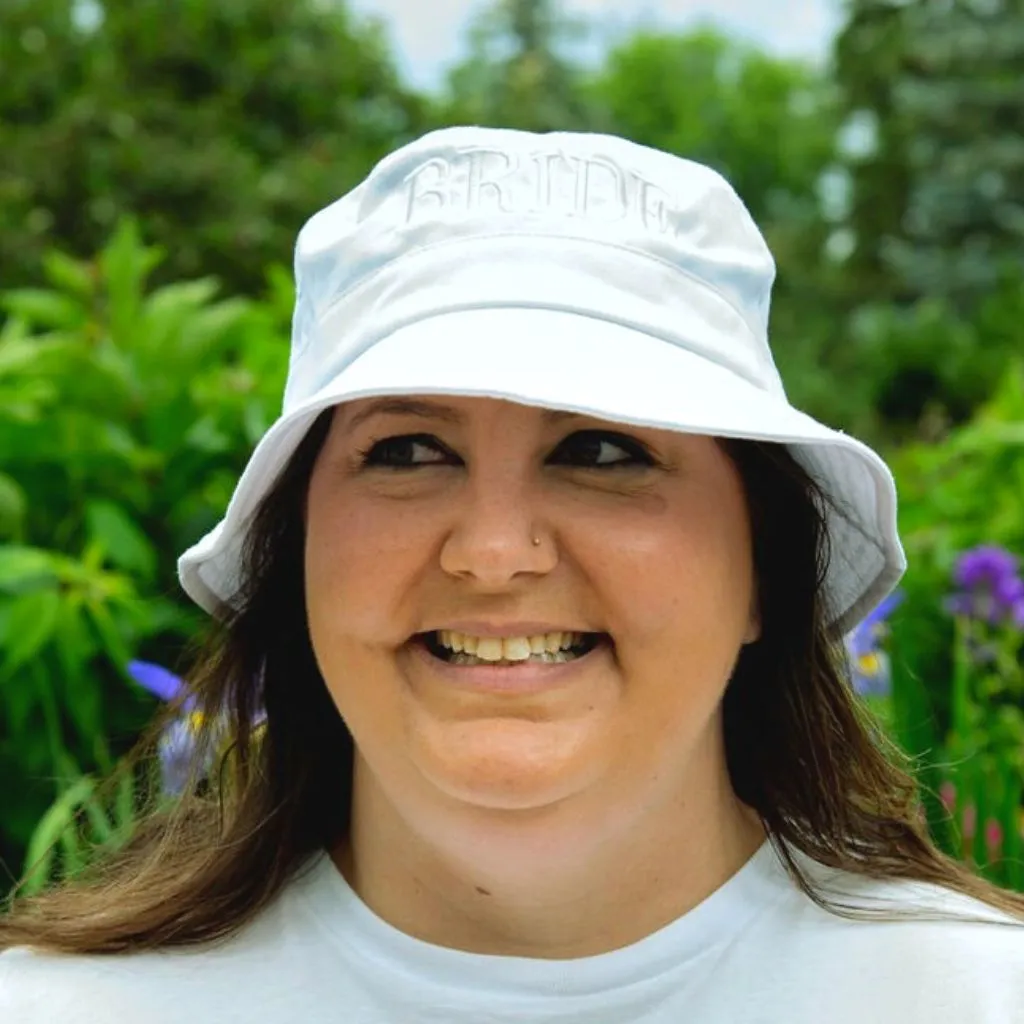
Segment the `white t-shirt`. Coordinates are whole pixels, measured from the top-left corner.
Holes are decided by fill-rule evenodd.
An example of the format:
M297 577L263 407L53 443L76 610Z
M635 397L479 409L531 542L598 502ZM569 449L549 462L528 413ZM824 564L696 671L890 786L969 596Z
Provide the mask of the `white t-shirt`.
M499 1024L935 1024L1024 1024L1024 928L967 921L890 923L844 920L820 909L791 882L768 841L739 872L692 911L635 944L601 955L575 960L540 960L470 954L428 944L391 928L362 903L326 854L319 856L254 923L222 946L105 957L43 955L20 947L0 955L0 1020L5 1024ZM875 883L821 868L800 857L800 862L860 906L880 906L884 894L914 906L953 906L999 919L1002 915L963 897L917 883Z

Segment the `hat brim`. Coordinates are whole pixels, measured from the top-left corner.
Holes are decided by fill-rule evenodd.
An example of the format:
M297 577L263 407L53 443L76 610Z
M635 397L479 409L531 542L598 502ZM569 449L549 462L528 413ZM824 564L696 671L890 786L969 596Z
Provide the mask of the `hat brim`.
M893 477L883 460L869 447L793 408L782 393L767 391L697 353L620 324L568 312L534 308L487 308L450 312L413 322L375 343L295 408L286 411L262 438L246 466L221 523L179 558L179 578L188 595L212 615L233 604L240 582L240 558L249 521L319 413L325 408L357 399L394 394L477 396L576 412L615 422L706 435L784 443L830 497L832 506L827 511L833 553L825 586L831 621L843 632L851 629L892 590L906 566L896 527L896 495Z

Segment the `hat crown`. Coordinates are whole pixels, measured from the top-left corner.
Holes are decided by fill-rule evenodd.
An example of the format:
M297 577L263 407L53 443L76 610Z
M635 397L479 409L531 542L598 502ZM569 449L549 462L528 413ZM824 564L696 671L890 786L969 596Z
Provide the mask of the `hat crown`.
M507 129L449 128L430 133L382 159L362 184L309 219L298 236L295 265L299 293L293 335L292 364L303 356L327 312L396 261L434 249L439 260L457 260L450 247L467 242L462 260L475 260L469 244L480 240L530 239L538 255L557 239L604 247L600 264L594 263L595 277L614 273L615 262L642 257L698 280L728 304L746 328L748 357L766 387L781 388L768 345L767 326L775 264L766 243L739 196L721 175L700 163L659 152L614 136L577 133L538 134ZM551 295L531 294L524 278L518 291L487 296L475 285L477 301L517 305L550 303ZM298 374L313 388L320 374ZM422 287L413 274L403 285Z

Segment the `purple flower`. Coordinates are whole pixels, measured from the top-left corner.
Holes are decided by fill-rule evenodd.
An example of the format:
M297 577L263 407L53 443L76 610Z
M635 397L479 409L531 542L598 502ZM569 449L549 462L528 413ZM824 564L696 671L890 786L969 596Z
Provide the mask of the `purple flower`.
M183 791L187 782L189 765L196 753L196 744L202 733L205 715L196 709L195 695L189 695L182 704L183 712L165 730L159 741L160 766L163 792L178 797ZM138 684L165 702L171 702L181 697L187 690L186 682L162 666L142 661L131 661L128 666L129 673ZM205 735L212 745L205 755L205 773L214 767L217 748L225 739L224 717L217 720L216 736ZM265 726L266 712L260 709L254 717L253 725L258 730Z
M962 553L954 569L954 581L959 589L946 600L945 607L950 614L967 617L994 625L1008 620L1024 628L1024 582L1018 574L1018 559L1006 549L992 545L983 545Z
M187 782L189 765L194 755L196 730L199 723L193 720L192 716L177 718L164 732L159 741L161 784L164 793L173 796L181 796Z
M163 792L178 797L186 786L188 765L194 754L196 738L203 721L202 713L195 710L195 695L190 695L184 702L184 712L167 727L159 741L160 766ZM181 697L186 691L186 682L162 666L142 661L131 661L128 666L128 672L139 685L165 702L171 702Z
M995 600L999 605L1009 608L1013 607L1024 600L1024 580L1015 577L1004 577L997 582L994 591Z
M954 570L954 579L957 585L965 589L994 588L1001 580L1016 577L1018 559L1005 549L995 545L982 545L965 552L961 555Z
M184 680L160 665L136 660L128 663L128 671L134 680L145 689L165 702L170 702L176 699L185 691L186 687ZM190 709L194 704L194 698L190 698L187 703Z
M891 669L888 657L881 647L888 634L888 617L903 600L901 592L894 592L879 604L847 637L845 642L851 669L853 688L860 696L887 696L891 689Z

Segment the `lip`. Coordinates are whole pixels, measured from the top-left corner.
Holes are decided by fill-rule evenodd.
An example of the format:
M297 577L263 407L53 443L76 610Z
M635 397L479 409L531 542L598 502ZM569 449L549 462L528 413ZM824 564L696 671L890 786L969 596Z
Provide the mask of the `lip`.
M432 655L423 643L414 643L410 645L412 655L434 675L443 679L445 683L469 691L514 696L535 694L565 686L573 682L607 652L609 644L603 640L598 646L586 654L567 662L552 664L529 662L514 666L454 665Z
M423 632L437 632L441 630L455 631L472 636L496 638L527 637L556 632L594 633L601 631L575 626L557 625L549 622L529 621L502 623L463 620L446 622Z

